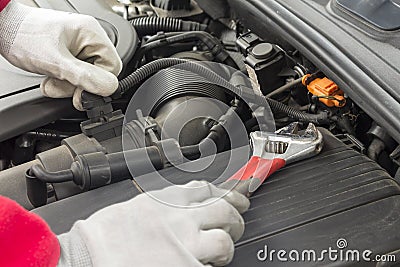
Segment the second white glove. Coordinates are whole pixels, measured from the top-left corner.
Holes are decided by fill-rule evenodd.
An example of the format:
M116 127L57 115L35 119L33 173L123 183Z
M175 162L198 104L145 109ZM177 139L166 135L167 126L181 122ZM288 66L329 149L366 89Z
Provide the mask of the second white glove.
M87 248L92 266L124 266L147 267L169 266L180 267L224 266L232 260L234 252L234 242L240 238L244 231L244 221L240 214L246 211L250 204L246 197L236 192L228 192L206 182L192 182L183 187L175 186L141 195L127 202L111 206L96 213L86 220L77 222L72 229L70 233L60 236L62 247L66 247L62 240L70 240L79 237Z

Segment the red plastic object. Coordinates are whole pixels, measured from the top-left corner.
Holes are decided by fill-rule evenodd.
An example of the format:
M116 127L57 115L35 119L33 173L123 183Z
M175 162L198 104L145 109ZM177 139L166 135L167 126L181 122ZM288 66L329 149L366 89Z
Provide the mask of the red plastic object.
M275 172L281 168L285 166L286 163L284 159L279 158L275 158L271 160L269 159L264 159L256 156L252 156L246 165L244 166L230 178L229 177L228 181L232 180L245 181L254 178L259 179L261 184L271 175Z
M15 202L7 198L0 196L0 266L14 267L18 266L49 267L57 266L60 255L60 248L57 237L50 229L46 222L37 215L27 211Z
M11 0L0 0L0 11L2 11L7 5L10 1Z

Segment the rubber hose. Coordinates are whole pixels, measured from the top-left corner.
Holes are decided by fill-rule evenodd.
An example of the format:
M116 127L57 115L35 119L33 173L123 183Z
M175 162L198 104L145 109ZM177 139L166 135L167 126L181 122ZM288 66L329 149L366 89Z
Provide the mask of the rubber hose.
M224 62L228 59L230 59L230 55L224 48L220 41L208 32L200 31L192 31L190 32L185 32L175 35L144 45L145 50L147 50L170 44L172 44L189 41L190 40L197 40L201 41L220 62Z
M277 95L285 92L289 90L290 89L294 88L294 87L302 84L302 76L301 78L294 80L280 87L268 94L267 93L267 97L271 98Z
M294 119L303 122L312 122L318 124L323 124L329 122L327 113L315 114L310 114L302 112L275 100L254 94L252 89L242 86L236 86L231 83L213 71L198 63L184 59L170 58L166 58L164 59L159 59L151 62L143 66L124 79L120 81L119 86L118 94L123 94L132 88L138 85L142 82L162 69L185 63L185 69L188 69L201 76L206 77L208 81L213 82L221 86L230 90L234 94L261 106L265 106L266 101L274 112L282 112Z
M50 183L60 183L64 182L73 181L73 174L71 170L66 170L55 172L51 172L44 169L42 165L36 164L38 165L33 165L30 169L30 175L37 177L40 181Z
M140 48L135 55L136 62L139 62L147 52L151 51L151 50L166 46L173 44L191 41L201 41L218 61L228 65L234 68L239 68L235 61L234 61L229 53L225 50L223 45L221 44L219 40L209 33L204 31L192 31L188 32L173 32L154 36L154 38L150 38L149 41Z
M367 152L367 156L371 159L377 162L380 155L385 149L385 143L381 140L377 138L374 138L369 147Z
M329 122L328 114L325 112L318 114L311 114L300 111L293 108L275 100L268 98L266 99L272 111L281 112L285 113L286 114L291 118L301 122L311 122L317 124L325 124Z
M154 35L161 31L164 32L192 31L202 31L206 29L207 25L196 22L190 21L183 21L182 19L166 17L157 17L142 17L131 20L131 23L134 27L139 36Z

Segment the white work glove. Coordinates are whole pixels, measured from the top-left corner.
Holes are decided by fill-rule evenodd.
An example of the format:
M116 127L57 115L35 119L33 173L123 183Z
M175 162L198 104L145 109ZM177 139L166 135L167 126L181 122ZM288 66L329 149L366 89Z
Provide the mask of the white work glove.
M0 54L15 66L30 72L48 76L41 84L41 90L44 96L59 98L73 97L73 104L77 109L82 110L81 101L82 89L101 96L109 96L118 88L118 81L116 77L122 69L122 64L115 48L105 32L94 18L89 16L45 9L33 8L11 1L0 14Z
M108 207L94 214L86 220L77 222L69 233L59 236L61 247L61 255L59 266L83 266L88 265L101 266L166 267L164 266L183 267L210 266L224 266L232 260L234 252L234 242L240 238L244 231L244 221L240 214L246 211L250 204L246 197L236 192L220 189L206 182L195 181L183 186L174 186L162 190L140 195L129 201Z

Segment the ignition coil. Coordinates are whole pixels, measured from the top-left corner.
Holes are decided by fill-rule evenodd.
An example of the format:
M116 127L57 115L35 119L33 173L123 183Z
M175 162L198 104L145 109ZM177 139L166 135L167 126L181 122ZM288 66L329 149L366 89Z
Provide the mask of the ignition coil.
M286 58L286 54L281 48L274 44L263 42L258 36L253 33L246 33L237 40L237 43L246 56L245 61L248 72L253 84L253 88L258 88L265 95L282 86L285 84L286 80L283 74L288 67Z

